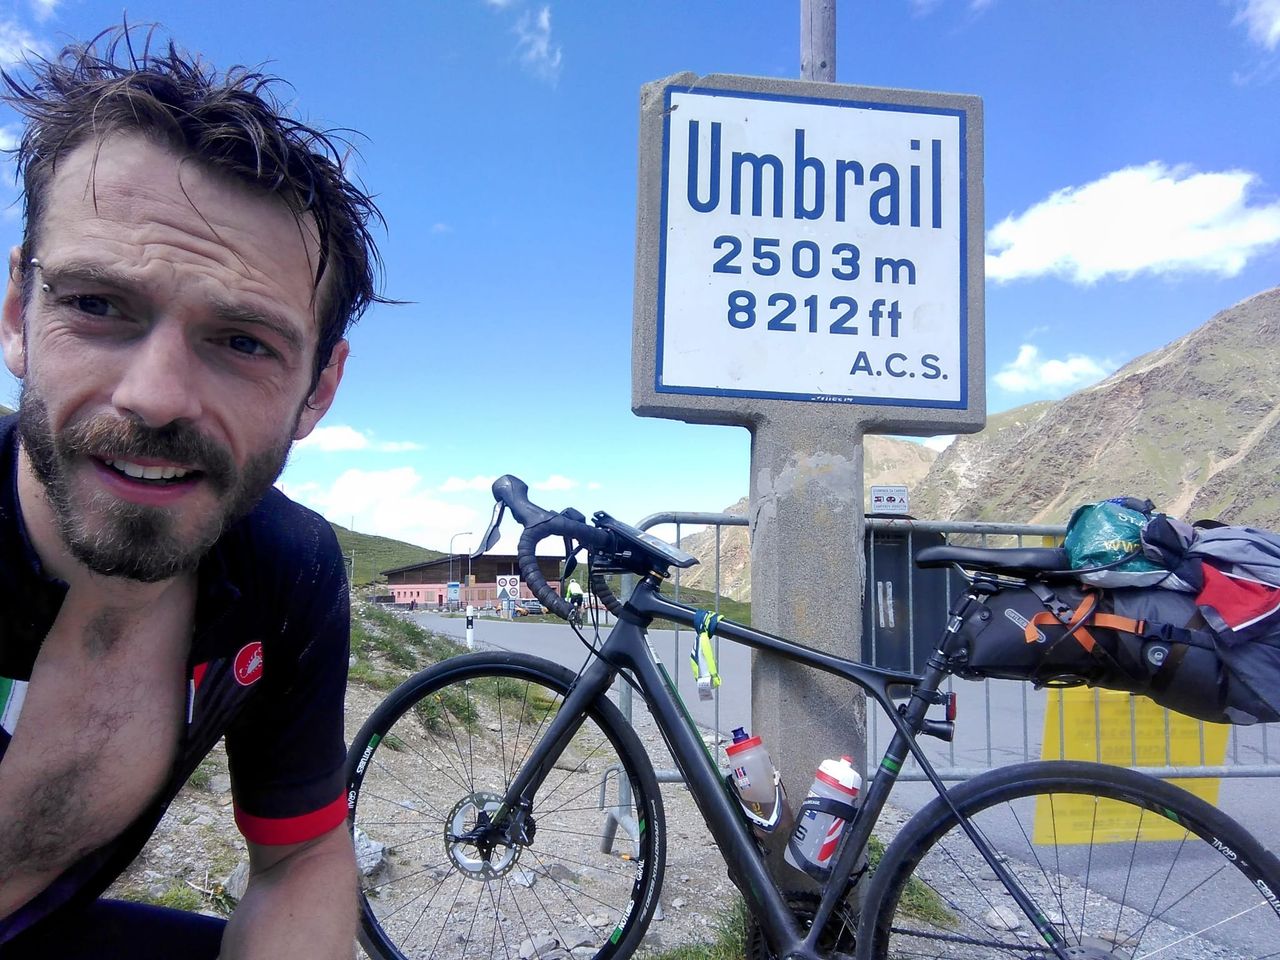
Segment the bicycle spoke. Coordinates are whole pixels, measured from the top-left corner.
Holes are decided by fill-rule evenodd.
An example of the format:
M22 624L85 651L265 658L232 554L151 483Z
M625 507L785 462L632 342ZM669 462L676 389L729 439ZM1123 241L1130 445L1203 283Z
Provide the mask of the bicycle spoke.
M387 848L386 875L365 882L364 891L373 912L366 915L366 932L408 956L460 960L483 956L509 960L545 949L551 937L576 957L609 947L629 931L642 930L648 918L638 905L655 903L649 889L659 865L653 832L640 834L636 859L626 860L600 850L603 815L597 794L611 789L604 803L627 823L660 817L656 781L636 780L636 750L623 750L620 738L632 734L620 718L605 724L594 710L586 714L544 783L529 790L530 807L514 807L500 820L489 820L503 808L508 783L517 775L563 705L563 686L520 675L485 674L483 667L405 700L376 743L355 803L354 825ZM617 811L618 783L630 785L634 802ZM415 728L430 719L433 728L420 736Z
M1099 771L1097 780L1084 778L1078 788L1041 787L1032 775L1020 779L1016 771L983 776L1003 786L990 796L975 787L971 802L960 787L961 805L971 804L970 825L1001 854L1005 866L1063 938L1061 946L1082 956L1131 960L1258 960L1280 954L1280 916L1242 866L1257 861L1257 854L1232 854L1232 844L1247 845L1226 823L1213 826L1213 843L1195 829L1192 809L1220 819L1221 814L1177 792L1157 802L1143 799L1142 790L1175 790L1125 771L1114 773L1099 765L1067 765ZM920 834L921 850L910 861L894 860L879 867L895 877L893 906L873 904L868 908L884 915L878 934L890 960L923 957L945 960L978 960L990 956L1045 960L1053 955L1002 889L949 811L941 807L935 835L904 827L904 835ZM912 906L905 893L907 878L924 882L941 911ZM1052 779L1056 764L1027 764L1034 773ZM1134 786L1109 786L1112 779Z

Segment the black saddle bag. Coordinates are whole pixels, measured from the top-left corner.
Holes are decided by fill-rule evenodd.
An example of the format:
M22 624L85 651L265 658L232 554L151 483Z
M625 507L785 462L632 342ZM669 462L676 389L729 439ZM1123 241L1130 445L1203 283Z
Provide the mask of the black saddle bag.
M1087 589L1070 584L1033 584L1005 589L988 596L964 618L958 645L950 651L952 672L967 679L999 678L1026 681L1039 686L1087 685L1145 695L1164 707L1208 722L1248 723L1276 718L1257 715L1256 706L1245 706L1243 700L1255 700L1235 682L1216 651L1214 633L1206 627L1192 595L1158 588Z

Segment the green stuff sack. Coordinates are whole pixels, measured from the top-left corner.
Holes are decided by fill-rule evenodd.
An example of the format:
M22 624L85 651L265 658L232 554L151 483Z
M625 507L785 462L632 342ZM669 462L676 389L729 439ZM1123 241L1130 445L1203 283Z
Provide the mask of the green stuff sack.
M1110 587L1138 587L1155 585L1169 577L1171 572L1143 556L1141 534L1152 514L1153 504L1148 500L1125 497L1106 500L1078 507L1070 517L1064 543L1073 570L1077 571L1081 581L1092 585Z

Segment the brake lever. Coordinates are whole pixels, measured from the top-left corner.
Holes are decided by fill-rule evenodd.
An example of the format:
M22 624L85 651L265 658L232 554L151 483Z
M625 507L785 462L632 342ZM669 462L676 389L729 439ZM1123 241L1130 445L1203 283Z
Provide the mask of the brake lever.
M495 502L490 524L485 534L481 539L477 548L471 555L472 559L477 559L496 544L500 538L500 527L505 511L505 506L502 501Z
M576 554L583 546L579 543L576 548L573 538L567 535L563 537L564 543L566 560L561 577L562 583L561 591L564 596L565 584L577 566L578 562ZM564 510L560 514L571 520L586 524L586 517L579 511L571 507Z

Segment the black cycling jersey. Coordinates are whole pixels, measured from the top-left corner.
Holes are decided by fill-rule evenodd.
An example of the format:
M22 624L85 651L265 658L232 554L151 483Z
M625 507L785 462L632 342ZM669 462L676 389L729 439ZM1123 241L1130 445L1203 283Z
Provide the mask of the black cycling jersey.
M263 844L299 843L329 831L345 820L343 702L348 661L349 605L344 561L330 525L273 488L250 514L228 528L199 566L194 635L188 663L187 720L167 784L153 802L118 838L72 865L38 896L0 922L0 944L68 903L83 904L101 894L140 852L169 803L209 751L225 733L237 825L248 840ZM42 642L54 621L68 587L44 575L18 510L16 416L0 419L0 763L19 718L27 683Z

